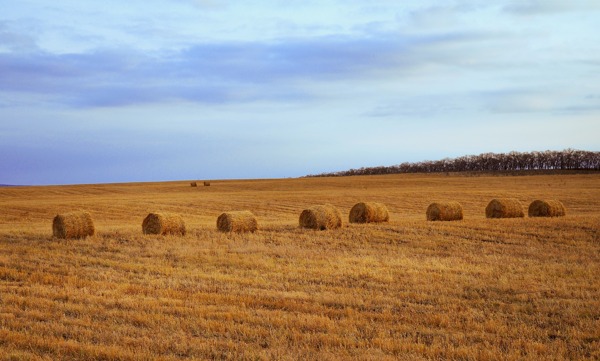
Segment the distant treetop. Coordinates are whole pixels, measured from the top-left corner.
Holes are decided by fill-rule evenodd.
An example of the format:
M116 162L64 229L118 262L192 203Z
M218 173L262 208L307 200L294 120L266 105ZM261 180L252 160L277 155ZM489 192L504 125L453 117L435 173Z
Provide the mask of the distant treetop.
M518 171L553 170L600 170L600 152L566 149L561 151L544 151L497 153L485 153L477 155L467 155L452 159L448 158L435 161L425 161L413 163L405 162L398 165L370 167L312 175L307 176L312 177L346 176L359 175L374 175L408 173L469 172L495 172Z

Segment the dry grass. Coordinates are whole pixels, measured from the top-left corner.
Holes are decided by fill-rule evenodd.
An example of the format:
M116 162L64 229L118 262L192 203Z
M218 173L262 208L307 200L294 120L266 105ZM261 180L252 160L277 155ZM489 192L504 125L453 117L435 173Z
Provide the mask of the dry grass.
M523 208L519 200L514 198L503 198L499 199L493 199L488 205L485 210L486 218L520 218L524 217L524 213Z
M224 181L206 192L190 192L189 182L51 187L0 188L0 360L179 360L184 359L345 360L596 360L600 358L600 198L599 176L465 177L402 175L369 177L240 181ZM328 202L345 212L363 198L386 204L390 212L390 223L346 225L340 229L317 232L298 228L298 214L310 205ZM485 219L484 211L487 202L494 197L513 197L528 205L533 200L559 198L569 209L569 216L556 218ZM97 234L82 240L55 240L49 225L57 209L87 208L94 216ZM188 233L184 236L148 236L139 231L139 215L158 208L186 215ZM254 233L224 233L216 231L214 221L223 209L251 209L261 220L261 229ZM465 220L458 222L425 222L422 211L435 199L454 199L464 206Z

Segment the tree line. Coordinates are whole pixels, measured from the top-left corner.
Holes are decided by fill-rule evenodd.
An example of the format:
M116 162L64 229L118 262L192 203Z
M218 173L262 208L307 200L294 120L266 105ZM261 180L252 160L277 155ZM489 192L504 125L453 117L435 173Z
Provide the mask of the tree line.
M485 153L477 155L467 155L452 159L448 158L436 161L406 162L397 165L387 166L367 167L307 176L310 177L350 176L357 175L373 175L407 173L465 172L495 172L518 171L553 170L600 170L600 152L566 149L561 151L546 151L495 153Z

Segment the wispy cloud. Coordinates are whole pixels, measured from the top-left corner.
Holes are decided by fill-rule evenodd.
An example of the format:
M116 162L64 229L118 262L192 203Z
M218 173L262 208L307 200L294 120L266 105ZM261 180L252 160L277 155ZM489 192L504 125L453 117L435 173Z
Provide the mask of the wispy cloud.
M38 48L35 38L28 34L14 31L8 26L6 22L0 21L0 52L4 51L17 52L27 52L39 49Z
M589 113L600 110L600 103L599 99L592 97L579 95L571 89L541 88L509 88L488 92L484 91L477 95L484 105L485 109L493 113L530 113L563 114Z
M534 15L556 13L584 10L600 10L600 3L595 0L573 0L569 1L557 0L513 0L504 7L504 11L512 14L521 15Z
M484 93L482 95L486 98L487 108L490 112L503 113L516 113L539 112L546 112L552 110L556 107L555 98L556 96L547 92L521 89L506 89L506 90Z
M408 13L408 19L413 26L423 27L425 29L437 29L441 27L464 27L464 17L481 10L489 8L490 4L480 2L468 1L461 1L459 2L449 2L442 5L426 6L413 10Z
M284 39L274 42L247 42L201 43L180 51L152 55L128 50L101 50L80 54L50 54L45 52L0 54L0 90L44 94L58 102L78 106L115 106L180 99L203 103L221 103L262 99L277 99L310 97L310 88L297 84L309 82L332 82L381 75L393 70L399 74L429 62L444 62L446 58L442 53L435 53L430 49L473 40L473 34L446 34L430 36L400 36L396 34L380 34L380 36L359 38L339 36L299 39Z
M216 8L225 6L226 1L222 0L191 0L192 3L197 6L204 8Z

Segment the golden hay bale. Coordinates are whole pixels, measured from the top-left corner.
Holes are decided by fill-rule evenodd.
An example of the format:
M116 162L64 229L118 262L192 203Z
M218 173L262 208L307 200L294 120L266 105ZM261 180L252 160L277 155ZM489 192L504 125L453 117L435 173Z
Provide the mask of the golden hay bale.
M94 235L95 229L92 217L88 212L83 211L79 212L75 212L60 214L56 215L53 220L53 235L58 238L65 239L85 238L85 237Z
M255 232L258 228L258 224L257 219L253 213L249 211L231 211L223 213L218 217L217 222L217 230L224 232Z
M197 182L192 182L190 183L191 187L197 187Z
M167 235L167 234L182 235L186 235L186 229L185 224L181 216L177 214L167 213L149 213L142 223L142 229L144 234Z
M524 217L524 213L523 208L519 200L514 198L503 198L499 199L494 199L490 201L485 210L486 218L515 218Z
M560 217L566 215L566 210L564 206L560 201L556 200L536 200L529 205L528 213L529 217Z
M387 208L384 204L380 203L372 202L361 202L354 205L351 210L349 214L349 223L360 223L383 222L389 222L389 213Z
M452 200L451 202L435 203L430 204L427 209L426 214L428 221L446 221L463 220L463 209L461 204Z
M325 204L323 205L317 205L304 210L302 212L299 218L299 224L301 228L307 228L320 230L341 228L342 224L342 217L340 212L337 208L330 204Z
M208 181L204 181L203 184L205 186L209 186L212 184Z

